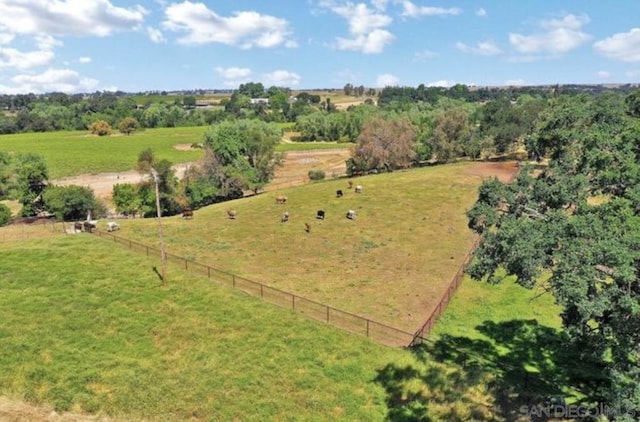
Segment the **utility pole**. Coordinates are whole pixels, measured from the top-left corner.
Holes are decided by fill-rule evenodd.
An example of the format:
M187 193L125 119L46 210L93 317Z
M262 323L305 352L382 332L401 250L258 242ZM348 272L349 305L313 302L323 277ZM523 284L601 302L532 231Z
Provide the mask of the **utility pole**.
M157 171L152 168L151 171L154 180L155 186L155 195L156 205L158 224L158 233L159 237L161 254L162 272L162 285L166 284L166 256L163 235L163 230L162 226L160 201L159 188L159 176Z

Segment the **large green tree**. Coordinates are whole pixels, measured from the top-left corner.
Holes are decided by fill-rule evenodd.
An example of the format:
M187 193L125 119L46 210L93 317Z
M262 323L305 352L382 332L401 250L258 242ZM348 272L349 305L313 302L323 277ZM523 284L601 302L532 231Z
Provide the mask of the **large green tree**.
M206 132L204 138L204 146L211 151L210 164L211 171L217 175L219 187L224 188L222 193L235 194L238 190L249 189L256 192L267 184L273 177L276 168L281 162L281 155L275 152L275 148L282 138L282 131L277 125L255 120L239 120L232 122L224 122L218 125L210 127Z
M16 192L17 198L22 205L21 216L33 216L45 210L42 194L48 184L48 168L42 156L32 153L17 155L14 161Z
M627 117L622 98L605 94L592 99L586 96L556 98L541 124L540 131L531 142L537 153L550 158L549 165L541 170L525 167L513 184L504 184L494 179L483 183L476 203L468 212L470 226L484 237L468 272L475 278L498 283L501 279L497 275L501 269L517 277L518 283L530 287L542 283L561 306L563 325L572 342L569 346L581 352L584 360L600 362L604 369L604 374L586 374L591 382L598 385L601 395L591 398L622 410L640 409L640 232L640 121Z

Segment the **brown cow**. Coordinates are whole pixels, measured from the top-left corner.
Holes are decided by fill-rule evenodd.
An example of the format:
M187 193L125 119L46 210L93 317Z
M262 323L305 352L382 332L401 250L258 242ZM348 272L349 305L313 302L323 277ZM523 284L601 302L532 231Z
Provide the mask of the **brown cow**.
M194 214L192 210L184 210L182 214L182 218L186 219L190 219L193 218Z
M276 199L276 203L279 204L286 204L287 202L287 197L285 196L277 196Z
M227 210L227 214L229 219L236 219L237 215L237 214L236 210Z
M311 225L309 223L305 222L305 231L308 233L310 233L311 229Z

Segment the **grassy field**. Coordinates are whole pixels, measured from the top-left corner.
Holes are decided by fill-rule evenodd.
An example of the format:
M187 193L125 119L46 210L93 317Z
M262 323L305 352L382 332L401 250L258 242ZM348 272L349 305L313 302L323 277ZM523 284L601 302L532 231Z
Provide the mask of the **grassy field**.
M477 188L482 180L473 170L487 164L465 163L357 178L364 188L362 195L349 190L345 179L337 179L277 191L210 206L196 211L194 220L184 220L179 216L162 219L167 250L174 254L345 310L412 332L424 322L439 300L473 241L473 235L466 227L465 211L475 200ZM121 236L149 245L157 245L157 221L151 220L121 220ZM227 219L226 211L230 208L236 209L238 216L236 220ZM275 195L288 196L288 205L276 204ZM349 208L358 212L355 221L344 218ZM286 209L290 215L289 222L282 224L279 218ZM324 220L314 218L318 209L324 209L326 216ZM335 191L341 188L346 195L336 199ZM310 234L304 231L304 222L311 224Z
M166 159L175 164L196 161L202 157L202 150L196 149L192 150L178 149L177 145L189 145L202 142L207 127L186 127L182 128L162 128L139 131L127 137L117 133L107 137L98 137L86 131L31 133L0 136L0 151L15 153L37 153L43 156L48 166L51 178L55 179L82 174L94 174L108 172L128 171L134 168L139 153L144 149L152 148L158 159ZM282 152L291 151L340 148L344 148L346 144L330 143L289 143L278 145L277 150ZM283 130L290 129L290 124L282 124Z
M387 416L426 411L420 398L430 394L429 414L439 420L450 419L447 415L455 414L457 420L466 420L480 411L491 417L492 413L485 405L493 400L482 387L428 381L426 386L401 385L407 374L401 368L412 368L414 375L446 376L461 371L456 365L438 364L405 350L387 348L334 329L177 270L172 271L170 284L161 286L151 260L96 237L84 235L60 236L39 239L0 242L0 320L4 321L0 327L0 393L14 401L53 406L56 410L107 415L118 420L172 421L177 420L314 420L383 420ZM0 416L16 421L15 407L7 415L0 406ZM456 391L456 396L443 396L440 392Z
M80 174L125 171L134 168L139 152L151 147L158 159L166 159L174 163L190 162L198 159L203 155L201 150L184 151L176 149L174 145L200 143L206 127L189 127L185 128L155 129L140 131L128 136L118 134L106 137L98 137L82 131L62 132L32 133L0 136L0 151L20 153L34 152L43 156L47 164L52 179Z

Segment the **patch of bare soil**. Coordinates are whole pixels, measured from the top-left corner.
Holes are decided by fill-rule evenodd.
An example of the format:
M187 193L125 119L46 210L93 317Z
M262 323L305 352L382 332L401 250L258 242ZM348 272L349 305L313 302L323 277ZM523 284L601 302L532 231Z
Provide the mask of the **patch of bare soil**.
M49 406L37 406L23 402L14 400L4 397L0 397L0 421L5 422L114 422L114 420L109 418L96 416L85 415L69 412L59 413Z
M501 182L507 182L511 181L518 171L518 164L514 161L504 161L502 162L479 162L467 170L469 174L485 178L496 176Z
M273 190L285 187L303 184L309 181L308 174L309 170L324 170L327 178L346 174L346 160L351 156L348 148L343 149L318 150L287 152L282 166L276 170L275 178L265 190ZM133 170L129 171L92 174L84 174L51 181L57 185L69 185L86 186L93 190L97 198L102 199L113 212L112 198L113 186L120 183L138 183L145 180L146 176ZM182 163L173 166L177 177L182 178L188 168L197 163ZM179 144L175 148L191 148L191 145Z

